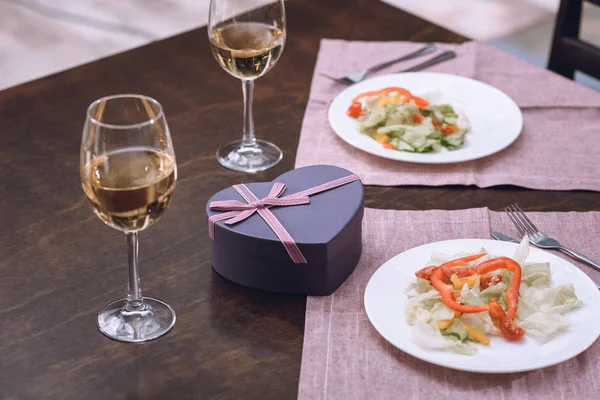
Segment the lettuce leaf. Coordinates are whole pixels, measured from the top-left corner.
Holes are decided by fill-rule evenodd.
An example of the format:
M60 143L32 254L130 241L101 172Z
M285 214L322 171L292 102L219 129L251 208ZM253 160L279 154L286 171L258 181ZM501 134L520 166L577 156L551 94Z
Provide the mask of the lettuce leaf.
M492 285L485 289L481 291L479 297L487 304L489 304L490 300L493 298L499 299L506 291L509 287L503 282L499 282L494 285Z
M514 260L518 263L523 267L526 260L529 254L529 239L527 235L525 235L522 239L514 254L512 258Z
M430 291L434 289L430 281L425 279L420 278L416 278L416 283L414 288L416 289L418 293L425 293Z
M535 336L548 337L568 329L571 324L569 320L560 314L554 313L537 312L532 314L523 320L520 325L527 330L527 334Z
M446 306L443 302L440 302L435 304L432 308L430 312L429 318L433 321L450 320L454 318L455 312Z
M413 115L418 112L418 107L410 103L406 103L397 106L389 105L394 108L394 112L390 113L388 118L384 126L401 125L412 121Z
M421 292L418 290L423 290L422 283L420 288L415 284L407 293L409 298L407 306L404 311L407 322L412 325L422 322L426 322L431 319L430 315L432 310L436 303L441 303L441 297L439 292L430 285L431 289L425 292Z
M452 336L443 336L435 322L429 323L420 323L415 326L412 331L413 340L421 347L425 349L442 350L450 350L462 354L471 355L477 353L476 347L472 344L468 342L463 343L458 339Z
M467 132L466 130L461 130L446 136L442 136L441 143L443 146L450 150L454 150L460 148L464 143L464 139Z
M379 108L375 107L377 108L372 109L370 113L362 120L359 125L359 129L369 128L374 127L384 122L387 116L386 112L383 108Z
M464 304L475 306L481 306L486 304L480 296L481 291L480 288L480 279L478 278L471 289L465 282L461 290L460 302Z
M464 327L465 324L459 319L454 319L449 327L445 329L441 332L443 336L452 336L461 341L468 339L468 334Z
M477 313L465 314L461 315L460 320L466 325L472 326L479 330L487 335L500 335L500 331L494 324L488 312Z
M523 266L522 271L522 282L529 286L543 287L548 286L551 280L551 275L550 264L547 262L543 263L527 263Z
M573 284L565 284L557 287L550 288L530 287L526 285L521 285L520 298L531 311L541 312L548 314L561 314L580 306L584 303L577 298ZM518 311L519 318L523 320L530 317L519 310Z
M398 138L392 138L389 143L389 144L393 146L398 150L411 152L415 152L415 148L402 140Z

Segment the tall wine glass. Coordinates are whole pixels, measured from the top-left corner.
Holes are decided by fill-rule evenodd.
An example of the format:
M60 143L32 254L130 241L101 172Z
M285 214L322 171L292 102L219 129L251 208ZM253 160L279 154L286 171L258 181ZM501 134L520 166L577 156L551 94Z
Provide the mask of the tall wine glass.
M156 299L142 296L138 267L138 232L147 228L157 221L168 207L177 180L177 171L174 151L168 127L161 105L154 99L139 95L116 95L99 99L89 106L83 132L81 148L80 170L83 190L95 214L106 224L126 234L129 264L128 298L112 302L99 312L97 322L99 330L108 337L122 342L142 342L156 338L168 332L175 323L175 312L168 304Z
M285 24L285 12L283 0L279 0L262 7L257 7L256 0L211 0L210 7L208 33L213 54L221 67L230 74L242 81L244 103L243 140L230 143L217 150L217 158L220 164L229 169L250 173L261 171L273 167L282 159L282 152L275 144L255 138L252 107L254 80L266 74L277 62L283 49L286 37Z

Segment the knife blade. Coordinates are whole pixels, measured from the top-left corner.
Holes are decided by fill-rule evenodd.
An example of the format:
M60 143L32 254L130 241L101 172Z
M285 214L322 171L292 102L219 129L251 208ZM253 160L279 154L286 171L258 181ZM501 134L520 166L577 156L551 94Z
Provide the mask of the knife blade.
M515 239L514 239L509 236L502 233L496 231L492 231L492 233L491 234L494 239L501 241L503 241L515 243L521 243Z
M520 243L520 242L507 235L504 234L496 231L492 231L491 234L494 239L501 241L509 242L514 243ZM600 283L592 279L592 281L596 286L599 290L600 288Z

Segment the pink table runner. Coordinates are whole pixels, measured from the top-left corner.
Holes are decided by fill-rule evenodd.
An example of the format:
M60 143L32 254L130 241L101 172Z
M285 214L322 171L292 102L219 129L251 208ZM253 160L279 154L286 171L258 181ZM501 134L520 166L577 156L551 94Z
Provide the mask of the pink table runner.
M419 360L398 350L382 338L371 325L364 311L363 298L366 284L377 268L394 255L413 247L431 242L459 238L490 238L490 230L496 230L518 237L517 232L504 214L481 208L455 211L398 211L366 209L363 225L363 255L355 272L333 295L326 297L309 297L307 303L305 333L299 391L299 400L404 399L520 399L591 399L600 394L600 342L596 343L579 356L556 366L528 373L487 375L462 372L439 367ZM600 250L596 239L600 231L600 212L576 213L556 213L528 213L540 229L596 260L600 259ZM600 280L600 272L574 262L595 280ZM403 312L399 309L398 317L403 319Z
M570 190L579 189L600 191L600 166L599 147L600 94L553 73L528 63L488 45L471 42L461 45L438 45L443 49L455 49L458 54L457 58L427 69L431 71L456 74L476 79L494 86L508 94L521 107L524 118L524 131L514 144L499 153L482 159L464 163L443 165L429 165L413 164L384 159L368 154L345 143L331 129L327 120L327 112L330 101L346 87L320 76L320 71L335 76L342 76L348 73L418 48L422 44L403 42L353 42L323 39L316 63L309 100L304 118L295 167L317 164L331 164L348 169L359 175L365 184L392 186L399 185L423 185L434 186L451 184L474 185L485 187L504 184L511 184L534 189L551 190ZM425 60L419 59L388 68L378 74L392 73Z

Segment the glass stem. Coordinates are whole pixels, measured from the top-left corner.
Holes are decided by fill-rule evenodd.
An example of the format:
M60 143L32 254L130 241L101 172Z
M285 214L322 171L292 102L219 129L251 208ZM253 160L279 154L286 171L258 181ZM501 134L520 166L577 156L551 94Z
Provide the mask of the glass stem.
M252 111L253 100L254 80L242 80L242 84L244 103L243 137L242 142L242 146L249 147L256 146L256 140L254 130L253 109Z
M127 302L124 308L128 311L136 311L144 308L138 266L138 251L139 247L138 238L138 232L128 232L126 235L128 254L129 267L128 290Z

